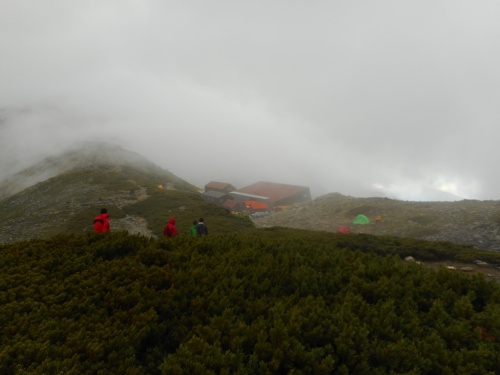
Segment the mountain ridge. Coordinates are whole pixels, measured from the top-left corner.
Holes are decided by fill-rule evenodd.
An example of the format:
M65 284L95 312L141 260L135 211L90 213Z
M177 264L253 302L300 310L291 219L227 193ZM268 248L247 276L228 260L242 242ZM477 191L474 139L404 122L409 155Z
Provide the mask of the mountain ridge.
M82 141L65 150L62 150L35 163L33 165L3 179L0 183L0 200L4 199L10 196L34 185L71 170L108 167L127 166L132 166L141 169L150 173L154 173L167 179L189 186L189 190L196 190L196 188L139 154L116 145L103 142L96 142Z
M70 231L92 231L92 219L101 207L106 207L110 210L114 230L124 230L150 236L155 235L151 224L140 215L131 215L125 208L144 201L157 192L159 184L170 184L172 189L189 194L197 194L197 188L138 154L131 152L120 147L102 143L81 143L79 147L45 159L3 181L0 185L0 242L10 242L38 237L46 237Z
M0 243L39 237L45 237L69 231L92 231L91 220L102 206L110 210L114 230L124 230L149 236L157 236L162 223L170 214L183 218L180 227L190 225L195 218L214 214L223 223L227 214L224 208L209 204L202 199L198 188L136 153L111 144L82 142L74 149L61 151L58 155L43 160L0 183ZM484 201L464 200L452 202L416 202L377 197L369 198L359 198L330 192L306 203L294 205L285 210L253 219L253 225L260 227L280 226L303 229L335 232L340 225L348 225L353 233L396 236L438 241L446 241L500 252L500 201ZM353 225L352 220L358 214L368 215L372 223L366 226ZM172 191L159 188L160 184L168 184ZM382 221L376 222L376 215L381 215Z

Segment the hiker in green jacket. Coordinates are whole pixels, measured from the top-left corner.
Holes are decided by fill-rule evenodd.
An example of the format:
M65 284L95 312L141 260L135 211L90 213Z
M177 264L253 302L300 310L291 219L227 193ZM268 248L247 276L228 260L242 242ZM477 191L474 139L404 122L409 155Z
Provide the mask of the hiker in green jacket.
M197 220L193 221L193 225L191 226L190 231L191 236L196 236L197 234L197 221L195 221Z

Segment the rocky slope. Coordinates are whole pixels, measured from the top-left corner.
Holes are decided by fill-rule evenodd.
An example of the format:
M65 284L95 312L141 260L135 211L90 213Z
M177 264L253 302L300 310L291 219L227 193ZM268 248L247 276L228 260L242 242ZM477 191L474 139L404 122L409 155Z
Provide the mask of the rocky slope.
M459 244L471 245L483 249L500 251L500 201L483 201L465 200L454 202L413 202L401 201L384 198L356 198L335 193L331 193L320 197L310 202L294 205L285 210L263 217L253 219L257 227L280 226L323 231L337 231L339 226L348 226L352 233L364 233L378 235L390 235L424 239L434 241L448 241ZM371 220L369 225L355 225L351 222L359 214L364 214ZM381 221L376 221L377 215L381 215Z
M55 154L36 163L30 167L15 174L5 179L0 182L0 201L38 183L60 175L68 171L81 170L88 170L122 166L131 167L150 175L155 175L162 179L166 179L194 190L194 187L171 173L161 168L149 160L138 154L115 145L103 142L90 142L84 141L76 144L69 149Z
M195 192L196 188L141 156L116 146L105 144L83 144L77 148L54 157L43 160L32 167L11 177L0 184L0 243L10 242L37 237L46 237L70 230L92 230L92 218L97 214L100 207L112 208L113 216L111 223L114 230L127 230L132 233L151 235L144 218L127 215L123 208L148 198L148 190L161 184L169 183L174 189Z
M155 191L159 184L169 183L174 189L195 193L197 188L137 154L112 145L83 143L75 149L42 161L0 183L0 243L56 234L73 230L91 230L91 221L100 207L112 208L112 224L114 229L150 235L145 218L127 213L127 207L148 199L151 191ZM342 225L348 226L351 232L416 238L434 241L447 241L500 252L500 201L412 202L381 198L356 198L331 192L310 202L295 205L266 217L254 218L254 223L259 227L280 226L334 232ZM372 222L367 225L353 225L352 221L358 213L366 215ZM382 221L375 221L379 214Z

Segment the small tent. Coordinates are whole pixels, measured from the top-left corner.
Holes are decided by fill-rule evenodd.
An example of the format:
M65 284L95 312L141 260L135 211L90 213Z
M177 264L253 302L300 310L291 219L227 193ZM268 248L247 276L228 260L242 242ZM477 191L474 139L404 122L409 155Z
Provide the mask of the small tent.
M370 222L368 218L364 215L360 214L361 215L357 215L355 219L354 219L352 223L355 224L362 225L369 224Z
M338 233L350 234L351 233L350 229L346 226L339 226L337 230L337 234Z

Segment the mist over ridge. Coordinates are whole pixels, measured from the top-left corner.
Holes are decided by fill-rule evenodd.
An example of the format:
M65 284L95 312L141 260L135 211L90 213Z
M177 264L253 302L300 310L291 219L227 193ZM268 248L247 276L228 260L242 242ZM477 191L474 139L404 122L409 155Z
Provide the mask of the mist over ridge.
M178 225L189 226L195 218L202 216L218 220L219 215L225 220L230 220L228 208L205 201L200 193L205 184L198 186L153 162L140 154L110 143L98 141L82 141L59 150L58 154L44 159L0 182L0 216L2 223L0 242L74 231L78 232L91 230L90 220L98 209L106 206L113 214L113 228L139 232L148 236L156 236L164 221L172 215L181 218ZM373 222L378 214L383 216L382 224L350 228L355 233L360 233L420 238L435 241L448 241L498 251L500 238L498 230L500 201L457 200L445 203L445 198L435 202L417 202L378 196L364 197L334 192L315 197L312 201L301 204L292 204L285 211L273 213L261 220L253 218L256 226L279 226L335 232L340 225L351 225L354 214L365 213ZM270 182L283 182L273 178ZM64 217L65 224L58 223ZM236 189L245 187L236 185Z
M324 2L313 5L293 0L286 5L261 1L249 3L201 2L192 3L147 1L126 3L105 0L70 6L62 0L49 0L43 4L33 4L27 9L21 1L3 4L0 20L1 81L0 96L0 180L82 140L110 142L132 150L199 187L214 179L242 186L261 180L309 186L314 197L333 192L361 197L384 196L414 201L471 199L500 200L500 181L496 164L500 157L497 104L500 100L500 54L496 47L500 42L500 26L495 17L500 11L500 5L493 2L441 1L417 4L385 1L376 4Z
M0 181L0 199L23 190L38 183L59 175L71 170L78 169L90 169L97 168L101 166L113 166L128 165L140 169L154 172L163 173L167 171L152 162L139 154L110 143L104 142L80 141L70 145L64 150L60 150L9 176Z
M168 171L170 169L160 167L158 163L152 161L136 152L126 149L115 143L96 140L81 140L50 151L45 151L45 156L37 161L22 158L19 164L25 167L17 171L14 167L9 175L0 180L0 185L4 185L0 194L0 199L8 193L18 192L37 183L72 169L96 167L102 165L130 165L140 168ZM376 187L371 189L361 187L343 193L355 197L385 197L393 199L410 201L419 199L405 199ZM463 199L453 194L430 188L422 189L427 201L457 201ZM237 174L245 171L236 171L231 181L226 181L241 189L245 184L249 184L265 179L256 176L257 180L242 178ZM281 181L279 171L275 173L263 173L263 176L267 176L269 181L281 183L288 183L293 184L294 181L301 181L300 177L292 180ZM204 184L217 179L207 176L207 180L196 179L198 188L203 189ZM313 198L338 191L325 191L320 195L317 187L313 185L312 190L316 193ZM305 179L301 185L311 187ZM224 170L217 173L225 174ZM240 184L234 182L239 180ZM40 151L39 155L44 155Z

